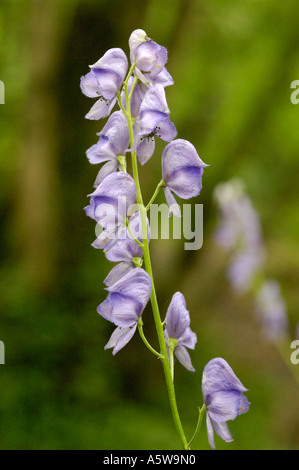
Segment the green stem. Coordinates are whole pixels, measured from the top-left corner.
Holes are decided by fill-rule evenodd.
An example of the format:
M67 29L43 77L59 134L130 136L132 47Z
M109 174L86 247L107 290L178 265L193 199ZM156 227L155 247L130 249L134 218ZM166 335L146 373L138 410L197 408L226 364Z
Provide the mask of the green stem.
M120 108L126 117L127 117L127 112L123 106L121 100L121 95L119 91L118 90L117 97L118 104Z
M164 357L153 348L150 344L145 337L143 330L143 322L141 318L140 317L137 323L139 333L142 340L148 349L155 355L159 358L162 359L164 359Z
M152 203L153 203L157 196L161 188L161 187L165 186L165 183L162 179L157 186L152 197L149 202L147 206L146 207L146 211L148 211Z
M139 80L138 77L135 77L133 81L131 89L129 95L129 99L131 100L135 87Z
M148 243L146 214L145 207L139 203L141 219L142 220L143 242L144 246L143 251L145 268L151 279L152 284L151 301L154 319L161 353L163 357L162 361L166 383L170 405L175 426L180 437L184 449L188 448L187 442L181 422L176 402L175 391L167 351L164 335L155 288Z
M120 164L123 172L125 173L127 172L126 165L126 157L124 156L119 156L118 155L117 160Z
M169 352L169 356L170 368L171 372L172 382L174 382L174 353L173 349L170 349Z
M129 79L133 73L136 65L134 64L136 63L132 63L131 67L130 68L126 78L124 82L124 85L127 86Z
M169 358L170 368L171 372L172 382L174 382L174 351L177 346L178 342L179 341L175 338L169 338L167 342L168 349L169 353Z
M133 177L136 185L136 200L139 207L140 217L141 217L143 241L143 252L145 269L150 277L152 285L151 296L151 303L160 349L161 357L166 383L170 405L175 426L180 437L181 442L184 449L189 449L180 418L176 401L174 385L172 379L164 335L163 327L160 315L153 276L148 239L147 214L144 206L139 179L137 156L136 151L131 152ZM124 88L126 99L126 115L128 124L131 148L133 146L134 140L133 125L131 113L131 105L128 90L128 80L129 74L132 74L134 69L132 65L127 78L124 83Z
M206 410L206 406L205 404L201 407L203 408L198 408L199 410L199 414L197 423L195 431L193 435L188 444L188 448L197 436L199 432L202 422L203 417Z

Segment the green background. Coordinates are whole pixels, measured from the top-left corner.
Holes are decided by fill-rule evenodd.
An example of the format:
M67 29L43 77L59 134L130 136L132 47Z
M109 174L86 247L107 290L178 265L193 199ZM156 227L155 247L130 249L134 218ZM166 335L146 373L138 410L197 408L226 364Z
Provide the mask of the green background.
M83 212L98 169L88 163L85 152L94 142L104 123L84 120L93 102L80 92L79 79L110 47L121 47L128 54L128 38L134 29L143 28L149 36L169 49L167 67L176 84L166 89L171 118L178 130L178 137L190 140L209 167L205 170L201 195L192 202L204 204L204 244L200 251L184 251L183 240L154 240L151 244L154 274L163 318L172 295L179 290L184 293L198 342L191 356L197 373L189 373L179 364L175 370L178 403L187 436L192 435L197 420L197 406L202 404L201 376L204 365L213 357L220 356L227 360L247 388L251 411L228 424L235 439L230 445L216 437L217 449L299 449L298 387L292 375L299 367L290 363L291 349L287 350L286 364L275 347L264 340L255 318L251 295L235 296L225 276L227 256L213 241L213 232L217 224L217 212L213 199L213 190L218 183L236 176L243 178L252 201L260 215L267 252L266 275L279 281L287 304L292 339L298 319L299 293L299 207L298 203L299 149L299 107L290 103L291 82L299 79L299 5L297 0L131 0L0 0L0 78L5 84L5 104L0 106L0 216L1 220L0 275L0 339L5 343L6 365L0 365L0 449L178 449L179 442L172 424L161 366L143 345L137 334L127 347L114 357L103 349L114 327L96 314L96 307L105 297L103 280L111 268L103 254L90 246L95 237L94 224ZM160 157L164 142L158 142L156 154L140 172L146 201L160 179ZM157 345L150 307L143 314L145 332L153 345ZM204 423L194 448L209 449Z

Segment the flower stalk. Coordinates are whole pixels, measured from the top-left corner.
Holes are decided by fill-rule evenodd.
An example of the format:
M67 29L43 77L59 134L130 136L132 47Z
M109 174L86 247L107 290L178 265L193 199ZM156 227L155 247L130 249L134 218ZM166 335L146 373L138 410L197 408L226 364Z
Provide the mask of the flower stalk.
M155 200L159 193L161 188L165 186L165 184L163 180L161 180L158 184L153 194L153 195L148 204L146 207L146 211L148 211Z
M164 357L153 348L148 341L145 336L143 330L143 322L141 318L140 318L137 323L138 328L140 336L142 340L148 349L155 355L160 359L164 359Z
M156 292L153 274L149 247L146 208L144 207L141 189L139 180L138 165L136 151L131 152L133 176L136 186L137 191L136 195L136 199L139 209L142 227L143 251L145 268L151 280L152 286L151 294L150 298L158 339L161 354L160 354L164 372L170 405L175 426L179 435L183 448L186 449L188 445L181 421L176 401L175 391L173 383L173 376L168 359L167 350L164 335L163 327L160 314ZM134 140L133 124L132 122L130 96L128 92L127 79L124 83L124 88L126 100L126 105L127 117L130 139L130 145L133 146Z
M199 406L198 409L199 412L198 419L196 426L195 431L193 435L188 444L188 447L191 447L190 446L197 436L200 430L204 414L205 414L206 410L206 406L204 403L203 406L200 408Z

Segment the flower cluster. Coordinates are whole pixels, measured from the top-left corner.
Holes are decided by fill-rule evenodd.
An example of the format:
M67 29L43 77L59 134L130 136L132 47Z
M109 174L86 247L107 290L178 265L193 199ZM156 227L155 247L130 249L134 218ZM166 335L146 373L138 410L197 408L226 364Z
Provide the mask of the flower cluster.
M235 290L242 293L253 293L257 315L261 323L264 336L271 340L277 340L286 334L288 327L288 322L285 303L280 292L280 286L276 281L266 279L264 273L265 251L260 222L258 215L253 207L250 199L245 192L242 180L236 178L230 181L217 185L215 192L215 198L220 210L220 223L215 233L215 238L218 244L232 253L228 269L228 277Z
M129 38L130 64L124 51L119 48L109 49L94 65L90 66L90 72L81 78L81 90L86 96L98 99L85 117L94 121L108 116L106 124L98 134L98 141L87 150L86 154L90 164L103 164L98 172L94 185L95 190L89 195L90 203L85 209L87 215L95 220L101 232L92 245L96 248L103 250L108 260L117 264L113 267L104 282L109 293L106 300L98 307L99 314L117 326L105 348L113 347L114 354L127 344L134 334L138 321L151 295L151 280L146 271L142 269L143 258L142 241L145 236L150 238L149 225L146 235L142 232L140 214L132 209L136 200L136 182L126 171L126 160L128 152L135 152L142 166L154 155L155 139L159 138L168 143L162 155L162 174L165 196L170 209L170 214L180 215L180 209L173 194L185 200L200 194L203 170L205 166L191 143L182 139L177 139L177 130L169 117L170 111L166 100L165 87L174 84L173 80L165 66L167 59L167 50L150 39L143 30L135 30ZM196 335L185 325L186 312L182 298L179 307L172 309L173 301L168 312L165 333L166 341L172 336L178 340L174 353L179 360L188 370L194 370L185 347L194 348ZM171 326L176 322L182 322L183 326L175 332ZM128 116L131 120L132 132L130 136ZM119 110L114 110L115 104L119 104Z
M174 391L174 357L189 371L195 371L187 349L194 349L198 338L190 327L190 317L183 294L177 291L171 299L164 322L162 323L156 296L149 251L150 233L147 211L162 187L169 207L169 215L181 216L180 207L176 198L189 199L201 194L203 170L207 165L201 160L194 146L186 140L177 138L177 130L170 118L170 111L166 99L165 88L175 83L165 66L167 61L167 50L149 38L143 30L137 29L129 37L130 62L121 48L110 48L90 69L80 82L82 92L88 97L97 99L85 118L92 120L98 120L107 116L107 122L99 133L97 142L87 150L86 155L91 164L101 164L94 183L94 190L89 195L89 203L85 208L86 214L97 223L97 237L91 246L102 250L109 261L115 263L104 281L107 297L97 308L98 313L116 327L105 347L115 354L129 343L137 329L146 346L162 361L174 420L185 449L189 448L179 419ZM242 395L244 388L223 360L207 364L204 375L203 388L210 444L214 446L211 427L225 440L229 440L225 422L248 410L248 403ZM156 137L166 142L161 158L161 169L162 177L148 205L143 204L138 172L138 164L145 165L154 154ZM161 352L156 351L148 342L144 335L142 315L150 298ZM127 171L127 155L131 153L132 177Z

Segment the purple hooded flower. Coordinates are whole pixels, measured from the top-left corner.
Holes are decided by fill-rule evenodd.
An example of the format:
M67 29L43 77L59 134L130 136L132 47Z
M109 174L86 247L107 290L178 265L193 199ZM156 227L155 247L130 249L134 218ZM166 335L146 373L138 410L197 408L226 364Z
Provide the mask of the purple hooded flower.
M197 336L190 328L190 318L189 313L186 307L186 302L182 293L178 292L173 295L170 305L168 308L165 320L166 325L165 327L164 334L166 343L169 347L169 344L175 345L174 354L181 364L189 371L196 371L192 365L191 360L186 348L194 349L197 341Z
M107 162L100 170L96 178L95 187L97 187L106 176L120 168L120 164L117 157L124 156L129 146L129 140L130 142L127 120L122 111L115 111L109 118L105 126L99 134L100 136L99 141L89 149L88 149L86 154L91 164L95 164Z
M128 63L127 58L122 49L116 48L111 48L95 64L90 67L91 71L86 75L81 78L80 86L83 93L87 96L93 98L101 97L94 105L86 116L87 119L97 120L110 114L116 102L117 93L120 89L128 69Z
M173 193L183 199L188 199L199 195L202 187L202 179L203 169L208 166L200 159L194 146L188 141L181 139L176 139L168 144L165 148L162 155L162 177L165 184L164 190L167 203L170 209L170 216L173 212L176 216L180 217L180 208L175 199Z
M119 231L117 242L105 253L107 258L109 261L118 263L109 273L104 282L108 288L111 286L131 270L142 265L143 252L142 248L131 236L126 226ZM140 217L140 213L136 212L130 219L129 224L130 230L134 237L142 243L142 229ZM148 237L150 238L149 224L148 222Z
M175 138L177 134L177 131L174 125L169 119L169 114L170 112L166 100L165 91L162 85L155 85L146 92L140 107L139 117L135 123L135 140L131 151L137 150L137 154L140 162L142 164L146 163L153 154L155 147L155 135L168 143Z
M90 205L85 208L86 214L100 224L104 230L93 244L97 248L108 249L116 243L119 231L124 226L130 206L135 202L136 194L136 186L134 180L129 174L122 172L116 172L106 176L90 197Z
M248 391L242 384L226 361L221 358L215 358L208 362L203 371L202 386L202 390L207 413L206 420L209 444L215 450L214 435L213 428L220 437L226 442L231 442L233 439L230 433L226 422L230 420L234 420L237 416L248 411L249 407L249 403L243 393Z
M173 80L165 67L167 60L167 49L148 38L146 34L143 30L139 29L133 32L129 38L129 42L131 62L136 65L134 72L139 79L147 86L151 86L159 83L160 84L165 87L173 84Z
M149 275L140 267L130 271L117 282L107 289L109 293L105 301L100 304L97 309L98 313L104 318L115 324L117 327L113 333L104 349L113 348L113 354L115 354L129 342L136 330L138 320L141 316L148 302L151 292L151 281Z

